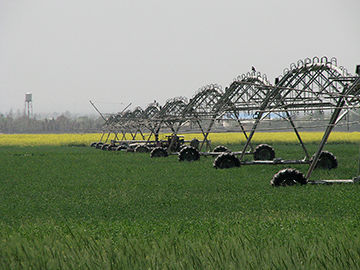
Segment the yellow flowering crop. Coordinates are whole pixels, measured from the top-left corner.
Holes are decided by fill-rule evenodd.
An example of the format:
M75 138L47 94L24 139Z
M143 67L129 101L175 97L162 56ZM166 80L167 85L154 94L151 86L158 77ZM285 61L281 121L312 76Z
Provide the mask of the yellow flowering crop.
M0 134L0 146L10 145L25 146L52 145L90 145L90 143L99 141L101 134L97 133L88 133L86 134ZM256 143L264 142L271 143L283 142L288 143L298 143L296 136L293 132L267 132L265 133L259 132L254 135L253 141ZM246 142L243 133L210 133L209 138L213 144L233 144ZM345 142L360 143L360 132L334 132L330 135L329 142ZM323 132L302 132L301 136L304 142L319 142L323 136ZM202 139L202 134L185 134L185 139L190 140L194 138ZM109 138L109 140L114 138L113 133ZM164 138L166 134L162 134L161 138ZM139 135L135 139L141 139ZM129 140L130 136L127 137Z
M258 132L254 134L252 141L256 143L260 143L264 142L271 143L297 143L298 140L294 132ZM214 133L209 135L209 139L216 144L231 144L242 143L246 141L245 136L241 133ZM360 142L360 132L331 132L328 142L351 142L356 143ZM300 134L301 138L305 143L316 142L320 142L323 136L324 132L301 132ZM184 137L187 138L191 138L191 133ZM197 138L201 139L201 136L197 136Z
M0 146L10 145L25 146L51 145L69 145L74 144L72 145L90 144L91 142L98 141L100 137L100 134L94 133L88 134L0 134Z

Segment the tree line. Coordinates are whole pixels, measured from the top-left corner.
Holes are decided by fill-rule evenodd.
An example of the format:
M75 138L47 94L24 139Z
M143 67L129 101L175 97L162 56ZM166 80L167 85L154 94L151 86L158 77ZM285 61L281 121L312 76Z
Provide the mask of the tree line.
M29 118L24 115L14 114L10 112L6 115L0 113L0 133L72 133L83 132L81 133L94 132L98 132L101 128L104 122L104 121L101 117L85 116L73 116L69 113L65 113L55 117L51 117L42 119L38 116L33 117Z

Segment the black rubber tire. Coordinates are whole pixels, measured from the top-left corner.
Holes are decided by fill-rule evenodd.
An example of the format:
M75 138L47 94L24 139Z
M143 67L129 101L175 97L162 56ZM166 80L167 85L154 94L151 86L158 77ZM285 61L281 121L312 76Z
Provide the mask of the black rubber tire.
M195 138L190 141L190 146L191 146L198 150L199 149L200 141L197 139Z
M200 159L200 154L198 150L193 147L189 146L188 146L186 147L185 147L179 152L178 157L179 161L196 161Z
M121 142L120 141L119 146L125 146L127 149L129 146L130 145L126 142Z
M94 143L91 143L90 147L96 147L97 143L96 142L92 142Z
M101 148L104 143L98 142L100 143L97 143L95 147L98 149L102 149Z
M128 148L124 145L120 145L116 147L116 151L126 150Z
M257 146L254 151L254 160L273 160L275 157L275 153L274 148L267 144L261 144Z
M271 186L289 186L297 184L304 185L308 182L304 175L299 171L295 169L291 168L287 168L287 169L280 170L279 172L275 174L270 182Z
M142 144L134 143L133 143L128 145L128 149L132 149L135 150L136 147Z
M116 150L116 146L114 145L109 145L107 149L109 151L115 151Z
M167 157L168 155L167 150L164 148L161 147L157 147L155 148L151 151L150 156L152 158L163 157Z
M146 153L150 152L150 149L145 145L137 145L134 150L136 153Z
M109 144L104 144L101 146L101 150L108 150Z
M337 168L338 166L338 162L336 156L332 153L328 151L325 151L321 152L319 160L317 163L315 168L324 169L328 169L328 170ZM313 159L314 155L312 158Z
M236 167L240 167L240 162L239 160L234 154L230 153L221 153L214 161L213 166L217 169L224 169Z
M218 146L216 146L213 151L214 152L222 153L223 152L231 152L227 147L220 145Z
M180 146L179 151L179 152L183 149L189 146L184 144Z

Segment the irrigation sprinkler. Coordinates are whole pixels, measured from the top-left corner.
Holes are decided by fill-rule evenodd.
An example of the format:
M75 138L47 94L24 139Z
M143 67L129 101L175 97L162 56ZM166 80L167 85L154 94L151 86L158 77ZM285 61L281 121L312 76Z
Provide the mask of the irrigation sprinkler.
M167 136L165 141L161 142L159 145L160 148L165 148L168 154L175 152L179 152L181 147L186 142L190 142L184 140L183 136L178 136L177 132L180 128L187 120L181 117L184 111L187 107L189 102L186 97L175 97L167 101L163 107L159 112L153 119L157 126L155 134L156 137L159 137L159 133L162 128L171 129L172 135ZM158 149L154 150L151 154L151 157L156 157L161 156L157 155L163 150ZM161 155L163 156L168 156L166 155Z
M102 128L102 134L98 142L91 143L91 147L102 148L103 148L107 147L106 143L107 143L109 139L112 132L115 132L115 138L117 138L117 134L114 130L113 128L115 124L119 121L119 119L124 112L125 111L130 107L132 103L129 103L120 113L116 114L105 114L100 112L100 111L90 99L89 101L93 108L97 111L104 121L104 124ZM103 140L105 136L105 141L103 141Z
M212 105L205 116L206 120L204 125L201 130L204 138L200 146L201 150L209 135L213 130L216 123L219 122L224 123L235 122L245 139L247 139L248 135L245 129L244 121L249 122L254 116L256 109L267 94L267 91L258 86L270 85L265 74L264 76L259 72L252 71L237 77L233 82L218 99L213 101ZM250 143L250 151L245 152L245 155L253 155L255 159L263 160L264 159L273 159L275 156L275 151L271 146L263 144L256 147L253 147ZM232 162L222 165L225 156L228 156L231 161L234 156L241 154L243 152L233 152L231 155L223 146L217 148L213 151L200 153L204 155L218 156L222 153L221 149L225 150L223 156L215 161L215 167L220 168L228 168ZM238 164L236 162L232 164Z
M324 162L322 159L323 149L326 143L331 132L336 125L342 117L341 112L346 108L346 104L356 103L357 104L359 103L360 85L360 77L358 76L351 77L349 76L342 78L336 78L340 81L344 81L349 82L345 86L342 92L338 97L336 107L333 112L318 148L315 154L305 175L298 171L292 168L284 169L275 174L270 183L274 186L284 186L298 184L322 184L345 183L353 183L360 182L360 175L358 170L358 176L352 179L338 180L310 180L312 173L319 162ZM360 167L360 159L359 161L359 169ZM328 161L325 161L326 164Z
M128 144L140 144L145 145L151 148L155 146L162 148L166 148L167 153L177 154L182 146L187 143L196 148L197 148L200 142L196 139L185 141L182 135L178 135L180 129L186 126L193 132L197 127L204 134L201 121L205 121L204 117L211 112L212 108L222 94L219 86L215 85L210 85L201 89L189 101L183 97L178 97L167 100L163 108L154 103L149 105L142 113L136 114L132 113L132 118L124 114L121 118L122 121L117 121L115 127L113 124L113 129L123 129L119 132L123 135L119 141L112 141L116 144L126 143ZM129 141L124 137L128 131L134 128L132 122L136 123L141 134L141 128L149 131L150 133L147 140L135 140L134 135ZM173 135L167 136L165 140L159 140L159 135L160 131L165 129L171 131ZM156 149L151 154L152 157L165 156L162 149ZM206 139L206 145L210 146L210 141ZM152 141L150 138L154 138Z
M144 110L138 108L133 111L130 111L124 115L114 128L121 131L122 136L120 140L113 140L113 144L125 144L136 152L148 152L156 147L166 148L168 152L179 151L180 146L185 142L183 138L175 134L175 130L177 130L179 125L181 125L183 121L179 116L187 105L187 100L183 97L176 97L178 98L169 99L162 108L156 103L152 103ZM159 134L161 129L170 129L175 135L167 136L166 140L159 140ZM145 139L144 132L146 129L150 134L147 139ZM142 140L136 140L136 135L141 134ZM131 136L130 140L126 139L126 134L130 134ZM158 157L162 155L154 155ZM116 148L121 150L121 147Z
M212 84L201 88L190 100L179 115L173 115L165 119L173 124L171 129L175 139L180 130L187 126L191 126L192 133L196 127L203 136L202 140L198 142L199 147L194 147L200 149L183 149L178 154L180 160L190 160L190 158L183 158L182 155L188 155L185 153L199 150L199 155L191 155L194 156L219 156L223 147L219 147L211 151L211 146L208 137L209 133L213 130L216 122L223 122L229 120L236 121L245 137L248 138L241 120L241 114L248 116L253 112L258 100L262 100L265 93L249 84L245 85L238 84L241 82L253 82L254 84L269 85L265 75L253 72L238 77L230 87L223 93L220 86ZM271 146L267 145L261 145L250 151L245 154L253 154L255 159L274 159L275 153ZM206 152L200 152L204 147L206 148ZM234 152L235 155L238 155L242 152Z
M206 125L207 119L212 116L212 110L215 105L221 98L223 94L222 90L220 85L215 84L210 84L199 89L195 94L190 100L188 104L183 111L180 117L185 120L183 123L187 122L191 126L192 133L197 127L203 136L202 140L197 147L201 151L205 144L206 150L211 150L211 144L207 137L205 133L204 125ZM181 126L179 126L175 133L175 134L179 132Z
M151 120L160 112L160 106L156 103L151 103L144 111L140 106L132 110L125 110L111 117L112 121L105 122L103 129L108 135L107 139L112 134L114 134L114 139L110 143L106 143L107 141L101 143L101 148L104 150L126 150L132 152L146 152L150 150L150 147L154 147L158 141L158 137L152 138L156 132L157 128L156 122ZM146 139L145 132L150 132L150 135ZM139 134L140 140L136 138Z
M154 145L167 148L167 153L179 154L181 145L188 143L193 147L201 151L204 146L208 152L201 152L200 154L206 156L219 156L221 153L219 148L212 152L210 142L208 136L216 120L219 121L225 114L224 106L230 107L232 113L226 112L227 121L234 114L246 138L246 134L238 116L239 111L234 111L234 106L230 105L231 101L229 95L233 98L240 99L239 95L233 94L240 89L233 89L224 94L221 90L221 87L215 84L212 84L202 88L188 101L183 97L169 99L162 108L152 105L143 111L139 108L132 111L124 111L120 114L114 115L105 123L103 135L108 135L104 143L100 143L101 149L114 149L116 145L119 145L116 149L127 148L119 146L124 145L132 145L143 144L153 147ZM184 129L186 126L191 132L200 131L204 138L200 141L196 140L186 141L179 135L180 129ZM268 83L265 76L261 77L259 73L249 74L241 76L237 80L246 81L255 81L261 84ZM254 103L258 97L258 94L252 95L248 89L253 87L247 85L247 89L242 89L242 102L244 106L246 105L245 94ZM159 134L160 130L165 128L171 131L173 134L164 141L159 141ZM141 130L145 128L150 131L150 135L146 141ZM106 143L111 133L114 133L116 139L111 141L111 145ZM139 132L144 140L135 140L136 136ZM132 139L128 140L126 137L126 134L130 134ZM257 149L259 153L263 152L268 149ZM153 136L155 140L149 140ZM119 139L117 134L122 135Z
M179 136L180 129L184 132L185 127L192 132L198 131L203 135L203 139L200 141L196 139L189 141L184 141L190 143L190 147L179 149L182 150L171 154L179 154L179 161L186 160L197 160L201 155L208 156L210 155L214 156L219 155L221 148L218 148L212 152L200 152L204 145L207 150L211 150L211 145L208 139L209 130L205 131L206 125L213 120L214 112L214 108L222 98L224 94L221 89L221 87L215 84L211 84L200 89L189 101L182 111L179 110L180 115L169 115L164 122L172 123L170 127L173 133L172 135L173 141L168 148L169 153L174 151L171 146L173 143L175 146ZM166 155L158 155L162 157ZM199 152L196 155L195 152ZM160 150L158 150L160 154Z
M120 140L113 140L112 143L115 144L121 142L127 141L127 137L126 136L128 135L132 138L129 140L136 140L136 136L139 134L144 141L145 137L143 133L143 129L141 121L144 112L141 107L136 107L133 111L129 110L123 113L121 117L119 119L114 125L114 130L116 130L120 134L121 132L121 136Z
M179 160L189 160L199 156L198 154L190 155L189 153L197 152L200 144L206 142L206 147L210 149L210 142L204 134L203 123L211 111L214 105L220 98L222 94L221 87L215 84L211 84L202 88L188 101L183 98L180 98L169 100L158 116L159 118L159 122L163 124L171 130L173 134L168 137L168 143L166 146L168 154L179 154ZM198 139L194 139L186 141L179 133L182 128L183 132L185 128L192 132L200 131L204 136L202 143ZM151 157L160 156L166 156L164 155L153 155L162 152L158 149L151 153ZM184 143L188 143L190 147L184 149Z
M240 118L250 119L253 117L254 111L258 105L259 101L263 100L267 93L262 90L264 89L256 87L259 85L271 85L267 80L266 75L261 75L261 73L249 72L249 73L238 76L228 88L226 88L224 93L216 103L212 109L212 117L207 128L206 127L205 136L207 137L211 131L216 121L222 120L224 121L234 119L238 124L246 139L247 135ZM248 81L251 84L243 84Z
M315 111L326 112L330 113L340 107L348 110L332 124L338 123L348 112L352 105L346 100L342 103L338 104L338 100L345 91L349 83L353 83L354 79L346 70L337 66L334 57L329 61L326 57L320 58L315 57L311 60L308 58L291 65L290 69L286 69L283 76L277 80L275 85L261 85L243 81L240 85L250 85L257 88L257 92L267 93L261 103L253 107L255 111L255 120L249 134L246 142L239 156L240 165L248 165L267 164L271 165L286 164L311 164L315 157L311 156L303 141L299 132L299 127L296 122L297 114L311 114ZM269 160L263 160L245 161L244 157L255 133L259 128L260 122L265 121L269 114L276 115L289 123L290 127L294 132L305 155L304 159L288 160L277 159ZM320 153L321 160L328 160L319 162L319 163L330 169L335 167L335 156L327 152L325 153Z
M260 88L268 90L268 94L260 105L256 114L256 118L247 141L239 158L240 165L273 164L310 164L309 169L305 176L293 169L282 170L272 178L272 185L288 185L296 182L301 184L307 183L314 169L320 166L330 169L337 166L336 158L331 153L322 151L333 128L348 114L351 109L359 108L359 103L360 81L359 76L352 76L344 69L337 66L334 58L329 61L326 57L320 58L315 57L311 60L299 61L297 65L292 64L289 69L285 70L283 77L278 80L274 86L257 86ZM260 122L264 119L264 114L274 113L278 114L288 121L296 135L305 155L304 159L298 160L287 160L275 159L271 161L244 161L244 157L247 149ZM315 111L326 111L330 112L331 116L318 149L312 157L310 155L298 131L298 127L294 118L294 113L312 113ZM325 180L320 183L341 182L349 182L350 180ZM228 160L232 159L229 155Z
M292 64L275 81L274 85L270 84L265 75L253 71L238 77L224 92L216 85L210 85L201 89L189 100L183 97L171 98L161 107L156 103L151 104L144 110L137 108L105 117L104 131L100 140L103 149L111 133L116 134L110 145L116 145L118 149L131 147L139 152L146 152L152 150L151 157L164 157L170 154L179 154L179 160L194 160L201 156L217 156L213 167L220 168L229 168L244 165L252 165L265 164L271 165L300 164L308 164L311 168L304 179L308 179L315 167L321 167L329 169L336 168L337 164L336 158L332 153L322 150L333 128L346 118L349 127L349 117L345 117L355 108L359 108L358 85L359 69L356 77L349 74L346 69L338 66L336 58L315 57L311 59L299 60L296 64ZM252 140L256 132L274 130L292 130L295 135L304 154L302 158L287 160L275 157L275 151L270 145L262 144L256 147L252 146ZM246 139L243 149L237 152L231 152L223 147L217 147L212 152L208 135L215 130L217 122L224 124L234 122ZM318 128L326 126L319 122L312 126L303 121L313 121L314 115L319 115L324 119L330 116L324 132L324 137L317 151L312 156L307 148L299 131L305 128ZM200 131L203 137L200 141L185 141L180 132L195 131ZM160 131L173 132L164 140L159 139ZM245 155L253 155L253 160L246 160ZM191 147L183 147L184 143L190 143ZM147 137L143 136L145 131L151 134ZM136 140L137 135L141 136L143 140ZM205 146L207 152L201 152ZM131 139L125 138L130 133ZM101 142L106 134L105 142ZM278 175L284 176L283 172Z
M122 137L118 141L114 140L113 143L118 146L117 150L125 150L130 148L135 150L136 147L140 145L146 145L147 147L158 142L158 136L155 135L157 128L157 122L151 121L159 112L161 108L157 102L153 102L155 103L151 103L143 110L139 107L132 112L131 117L125 117L122 123L119 123L116 128L121 130ZM136 136L139 132L140 136L141 134L142 140L137 140ZM150 132L146 139L145 137L144 132ZM131 135L130 139L126 137L127 133ZM140 149L145 149L145 147L139 148L138 147L138 151L143 151ZM134 126L136 131L133 133Z

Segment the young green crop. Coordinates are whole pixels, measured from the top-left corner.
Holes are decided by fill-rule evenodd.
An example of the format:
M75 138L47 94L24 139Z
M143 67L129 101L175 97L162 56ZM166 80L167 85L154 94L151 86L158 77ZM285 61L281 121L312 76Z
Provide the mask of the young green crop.
M104 151L88 147L58 147L52 146L30 147L8 147L0 147L0 269L213 269L360 269L360 207L358 203L360 184L319 186L314 185L274 188L269 185L270 177L285 166L246 166L225 170L212 169L213 158L203 156L199 162L178 162L176 155L166 158L152 159L146 154ZM316 170L312 179L324 179L351 178L357 174L358 147L354 144L329 144L325 148L338 156L339 168L330 171ZM273 144L277 157L288 158L302 157L301 147L295 144ZM241 149L241 145L233 144L228 146L233 150ZM297 169L305 172L308 166L296 165ZM312 143L309 147L311 153L317 149Z

